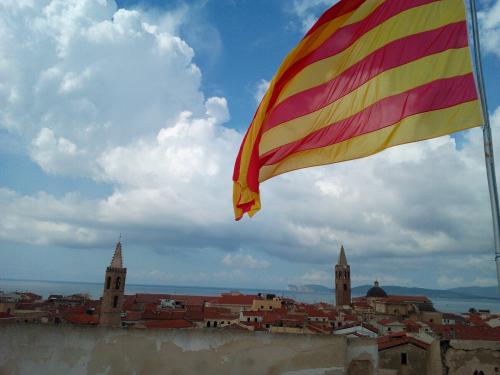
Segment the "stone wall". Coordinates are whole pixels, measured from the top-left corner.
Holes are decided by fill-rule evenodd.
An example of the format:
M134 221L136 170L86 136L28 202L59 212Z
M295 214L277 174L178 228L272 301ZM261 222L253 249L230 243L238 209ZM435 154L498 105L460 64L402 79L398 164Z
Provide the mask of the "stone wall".
M257 333L220 330L167 330L109 329L98 327L85 328L65 326L16 325L0 327L0 375L49 374L104 374L108 375L145 374L275 374L298 375L302 374L357 375L374 375L378 366L376 340L365 338L348 339L342 336L326 335L304 335Z
M482 372L486 375L495 375L500 374L500 341L486 341L476 340L472 341L464 340L442 340L440 346L441 352L442 374L447 375L473 375L475 371Z

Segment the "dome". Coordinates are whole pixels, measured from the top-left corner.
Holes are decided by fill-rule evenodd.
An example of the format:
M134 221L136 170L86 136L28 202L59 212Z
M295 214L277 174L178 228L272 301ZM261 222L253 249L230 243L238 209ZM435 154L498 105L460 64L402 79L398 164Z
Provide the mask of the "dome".
M385 291L380 287L378 281L374 281L374 286L367 291L366 297L387 297L387 295Z

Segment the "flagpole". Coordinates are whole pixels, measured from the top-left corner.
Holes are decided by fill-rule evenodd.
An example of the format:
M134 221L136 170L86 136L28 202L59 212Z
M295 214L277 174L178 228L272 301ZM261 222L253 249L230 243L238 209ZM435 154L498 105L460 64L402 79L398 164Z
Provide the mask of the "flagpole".
M469 0L470 4L472 25L474 48L474 56L476 71L476 76L480 99L484 118L483 133L484 147L488 184L492 214L494 239L495 257L497 276L498 291L500 295L500 219L499 202L496 179L490 122L486 97L482 67L480 48L480 44L475 0Z

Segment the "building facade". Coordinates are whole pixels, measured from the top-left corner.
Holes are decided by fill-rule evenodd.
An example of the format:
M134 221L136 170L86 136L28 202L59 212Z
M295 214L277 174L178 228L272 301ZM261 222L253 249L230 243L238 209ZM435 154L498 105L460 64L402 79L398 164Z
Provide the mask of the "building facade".
M123 267L122 252L121 242L119 241L116 246L114 255L111 262L110 266L106 269L100 315L99 324L103 326L114 327L121 327L121 315L123 302L126 273L127 269Z
M338 262L335 267L335 284L336 302L336 306L349 306L351 303L351 286L350 271L350 267L347 262L343 245L342 244L340 251Z

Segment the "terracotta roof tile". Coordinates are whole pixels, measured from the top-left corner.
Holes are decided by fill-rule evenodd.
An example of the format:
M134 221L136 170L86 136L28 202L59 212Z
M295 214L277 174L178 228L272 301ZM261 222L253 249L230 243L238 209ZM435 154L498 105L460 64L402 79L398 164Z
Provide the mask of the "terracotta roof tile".
M64 320L72 324L83 325L97 325L99 322L99 317L95 314L91 315L84 313L72 313L64 316Z
M224 294L219 297L217 297L209 301L211 304L228 305L243 305L250 306L253 304L253 300L260 298L256 295L246 295L240 294L236 295L230 294Z
M231 320L238 319L240 315L236 313L232 313L229 309L213 307L208 307L204 309L203 313L204 319L215 320Z
M402 345L411 344L421 348L425 350L429 349L430 345L424 342L414 338L406 336L406 334L396 334L394 335L390 335L377 338L378 346L378 350L380 351L394 347Z
M163 329L174 329L189 328L193 328L194 326L193 324L184 319L171 319L169 320L151 320L142 322L142 326L143 324L146 328Z

